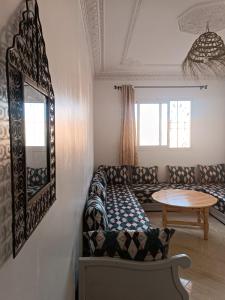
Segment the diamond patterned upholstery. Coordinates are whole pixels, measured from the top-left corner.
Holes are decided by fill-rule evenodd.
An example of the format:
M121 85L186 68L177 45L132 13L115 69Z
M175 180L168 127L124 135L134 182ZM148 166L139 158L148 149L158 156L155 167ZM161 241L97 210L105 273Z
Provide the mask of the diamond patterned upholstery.
M84 211L84 221L83 223L84 231L98 230L102 229L103 230L107 230L108 228L108 221L107 214L105 210L105 207L101 199L101 198L96 195L92 195L88 200Z
M163 259L167 258L170 239L174 233L173 229L170 230L166 228L167 229L155 229L151 229L147 231L132 231L128 230L124 231L90 231L84 233L84 245L87 245L89 251L89 255L94 256L101 256L120 257L124 259L136 260L141 261L146 260L150 261Z
M134 184L130 187L133 192L137 198L140 203L142 204L147 203L151 203L155 201L151 197L153 193L158 191L162 189L166 189L169 188L169 184L165 183L160 183L156 184Z
M200 184L219 183L224 183L225 181L225 169L224 164L218 164L216 165L209 165L207 166L199 165L199 170Z
M47 168L35 168L27 167L27 184L29 187L42 186L46 184L47 182Z
M143 167L136 166L132 167L132 183L135 184L157 184L158 182L158 168L157 166L149 167Z
M148 230L151 226L148 218L147 218L143 209L138 201L127 185L108 185L107 192L107 201L106 208L110 230L126 230L124 229L133 230Z
M110 184L129 184L130 182L130 167L128 166L105 166L104 170L105 170L107 177L107 183Z
M106 201L106 189L98 179L93 179L90 186L89 191L89 196L93 196L96 195L101 198L101 199L104 204Z
M169 173L169 177L170 183L175 184L191 184L195 183L195 167L190 167L172 166L168 166Z
M218 201L214 206L214 208L221 212L221 213L225 214L225 184L221 184L223 183L219 184L211 184L201 185L202 190L207 193L217 198L218 200Z

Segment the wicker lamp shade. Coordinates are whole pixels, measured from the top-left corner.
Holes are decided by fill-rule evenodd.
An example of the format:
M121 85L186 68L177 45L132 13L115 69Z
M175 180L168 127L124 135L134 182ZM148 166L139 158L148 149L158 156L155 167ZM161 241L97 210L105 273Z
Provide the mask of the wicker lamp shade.
M195 40L189 52L182 65L183 72L185 75L190 74L193 78L198 78L200 74L207 73L212 73L218 76L225 75L225 47L224 43L222 39L219 35L214 32L207 31L199 36L199 38Z

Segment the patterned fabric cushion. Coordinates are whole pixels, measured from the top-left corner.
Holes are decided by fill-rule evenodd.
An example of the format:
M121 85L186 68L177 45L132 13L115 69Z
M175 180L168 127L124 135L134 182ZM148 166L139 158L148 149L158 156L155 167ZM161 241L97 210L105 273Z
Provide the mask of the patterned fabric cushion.
M98 168L95 173L94 172L93 179L91 180L96 181L100 181L100 182L103 186L105 189L107 186L107 181L106 177L107 179L106 173L103 168Z
M85 209L84 214L84 231L95 230L101 229L104 230L108 229L108 220L104 205L101 199L101 198L96 195L95 195L88 199Z
M96 195L101 198L101 199L104 205L106 201L106 189L101 183L101 182L95 179L96 180L92 180L91 185L89 189L89 196L91 196L91 197L95 195Z
M217 183L221 183L225 182L225 175L224 164L219 164L215 165L210 165L206 166L202 165L199 165L199 170L200 184Z
M149 167L142 167L136 166L138 167L133 166L135 167L132 167L132 183L135 184L154 184L158 183L158 168L157 166Z
M133 184L131 187L131 189L134 193L138 200L141 204L150 203L156 202L151 197L153 193L158 191L162 189L166 189L170 187L171 186L167 183L160 183L156 184Z
M125 184L130 182L129 169L129 167L127 166L105 166L105 171L107 175L107 183L112 184Z
M114 257L119 256L120 258L134 260L142 261L146 260L150 261L159 260L167 258L170 240L175 231L172 229L158 229L152 229L148 231L91 231L84 233L84 245L89 245L89 252L91 256L107 256Z
M152 195L153 193L163 189L179 189L196 190L201 191L202 189L202 187L196 184L173 184L163 183L160 183L156 184L133 184L131 187L131 189L134 193L138 200L141 204L152 203L156 202L153 200Z
M143 209L138 201L127 185L108 185L107 192L107 200L106 207L108 219L109 227L110 230L144 230L142 231L148 230L151 226L148 217L147 218Z
M190 167L172 166L168 166L170 179L170 183L175 184L180 184L182 183L187 184L191 184L195 183L195 167Z
M218 201L214 206L217 210L223 213L225 213L225 184L221 183L222 184L210 184L202 185L202 187L203 191L217 198L218 200Z
M36 186L42 186L46 184L47 182L47 168L33 168L27 167L27 184L29 187Z

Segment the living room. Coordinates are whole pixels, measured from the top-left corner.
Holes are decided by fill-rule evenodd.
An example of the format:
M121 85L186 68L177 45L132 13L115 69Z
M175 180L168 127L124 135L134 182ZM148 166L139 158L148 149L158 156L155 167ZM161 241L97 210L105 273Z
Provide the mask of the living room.
M225 292L224 250L225 202L225 84L225 5L223 1L179 0L65 0L11 0L1 3L0 20L0 246L0 299L43 300L147 299L162 300L166 299L223 300Z

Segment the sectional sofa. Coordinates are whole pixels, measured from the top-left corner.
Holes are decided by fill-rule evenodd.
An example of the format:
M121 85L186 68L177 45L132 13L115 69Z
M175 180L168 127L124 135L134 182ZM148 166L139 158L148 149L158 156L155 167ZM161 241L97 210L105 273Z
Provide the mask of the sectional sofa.
M225 164L218 164L216 165L199 165L196 167L186 167L168 166L168 181L166 182L159 183L157 179L157 166L156 169L156 173L154 173L156 179L148 182L135 182L131 183L130 187L141 204L145 211L159 211L161 208L160 204L154 201L151 196L154 192L163 189L167 189L171 188L178 189L191 189L204 192L210 194L218 199L217 203L212 207L210 209L210 213L216 218L225 224ZM148 173L150 168L138 168L140 173L144 174Z
M146 299L154 295L154 300L173 299L189 299L189 295L182 284L178 274L178 267L188 268L191 264L190 258L184 254L168 257L169 242L175 230L166 228L153 228L149 219L145 214L145 210L153 211L161 208L151 197L152 193L161 189L175 188L182 189L192 189L205 192L215 196L218 200L217 204L210 209L210 213L225 224L225 167L223 163L218 165L191 167L184 167L168 166L169 175L168 182L158 182L158 168L156 167L100 166L94 174L91 183L87 202L84 211L83 235L84 239L83 247L84 255L80 259L79 300L85 300L111 300L115 299L122 300L127 298L131 300Z
M149 294L158 295L153 299L189 299L188 293L181 283L178 273L178 267L186 268L190 266L191 262L189 257L184 254L168 257L168 253L170 240L174 233L174 229L164 228L153 228L143 208L135 195L135 189L138 184L143 186L158 185L157 172L157 167L147 168L120 166L102 166L95 172L90 186L89 195L85 208L84 213L83 235L84 239L84 255L80 260L79 293L80 300L127 299L148 299Z

